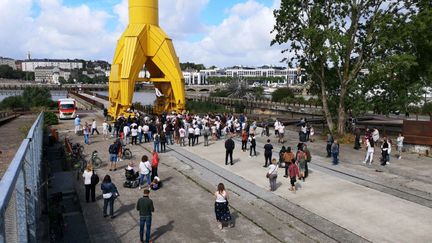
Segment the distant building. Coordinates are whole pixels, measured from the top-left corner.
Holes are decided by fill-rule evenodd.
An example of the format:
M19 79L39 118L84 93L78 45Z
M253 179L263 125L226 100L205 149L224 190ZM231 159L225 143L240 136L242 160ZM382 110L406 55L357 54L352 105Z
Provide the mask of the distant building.
M303 79L304 73L304 69L298 68L290 68L272 67L268 67L263 67L256 68L242 67L236 67L221 69L218 68L214 69L202 70L199 72L204 74L206 78L209 77L238 77L259 78L265 81L265 78L270 77L280 77L285 79L288 84L301 84L305 81Z
M60 69L68 70L79 69L83 69L84 65L84 61L76 59L75 60L63 59L29 59L22 61L22 71L28 71L33 72L39 67L56 67Z
M194 70L187 70L182 72L185 82L186 85L206 85L208 84L207 77L206 73Z
M14 69L15 70L17 69L15 64L15 60L10 58L4 57L0 57L0 65L7 65Z
M35 74L35 81L41 83L60 84L60 80L61 76L63 79L68 80L71 74L70 70L62 69L61 69L57 67L37 67L34 72Z

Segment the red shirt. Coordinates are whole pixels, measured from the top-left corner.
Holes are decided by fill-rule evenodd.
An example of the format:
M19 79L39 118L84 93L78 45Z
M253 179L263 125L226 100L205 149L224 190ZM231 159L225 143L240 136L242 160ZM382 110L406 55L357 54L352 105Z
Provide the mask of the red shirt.
M153 153L152 158L152 167L158 167L159 160L158 153Z
M299 170L296 164L295 163L291 163L288 169L289 176L292 178L293 177L298 177L299 175Z

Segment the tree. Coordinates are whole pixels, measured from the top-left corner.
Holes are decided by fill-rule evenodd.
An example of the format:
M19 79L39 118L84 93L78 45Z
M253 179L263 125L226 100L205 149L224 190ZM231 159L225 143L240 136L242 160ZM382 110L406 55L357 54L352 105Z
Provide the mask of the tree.
M280 88L276 90L272 93L272 101L277 102L279 102L286 98L294 98L294 92L289 88Z
M423 110L423 113L425 113L429 115L430 119L431 122L432 120L432 102L427 102L429 103L425 103L422 110Z
M291 49L286 49L282 52L290 52L294 55L289 62L304 66L308 75L318 88L323 105L326 121L331 132L335 127L332 117L337 116L337 132L342 135L345 131L345 125L347 109L346 105L349 98L349 90L357 85L359 73L369 61L382 51L383 46L379 45L378 36L381 30L394 23L394 19L409 19L413 11L405 11L413 8L407 1L397 0L393 1L379 0L372 1L358 0L322 1L311 0L307 1L297 0L282 0L280 9L273 11L277 22L273 30L275 37L271 45L289 43ZM393 36L387 36L390 40Z

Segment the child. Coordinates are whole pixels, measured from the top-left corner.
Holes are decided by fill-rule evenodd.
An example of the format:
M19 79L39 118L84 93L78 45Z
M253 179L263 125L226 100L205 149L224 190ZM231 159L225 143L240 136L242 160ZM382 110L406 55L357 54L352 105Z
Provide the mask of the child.
M151 184L150 183L150 188L153 190L158 190L161 186L161 182L159 177L155 176Z
M299 174L299 170L296 164L295 163L295 159L291 159L293 160L289 162L289 166L288 171L290 179L291 185L290 189L289 190L294 192L294 194L296 190L295 186L296 178L298 178L300 173Z

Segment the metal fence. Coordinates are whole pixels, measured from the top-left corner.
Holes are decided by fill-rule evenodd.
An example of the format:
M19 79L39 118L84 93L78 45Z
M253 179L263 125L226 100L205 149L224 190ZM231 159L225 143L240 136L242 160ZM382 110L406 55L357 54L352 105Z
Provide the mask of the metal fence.
M36 242L37 224L40 215L40 178L42 155L44 114L41 113L31 128L26 139L24 139L0 182L0 243L7 242Z

